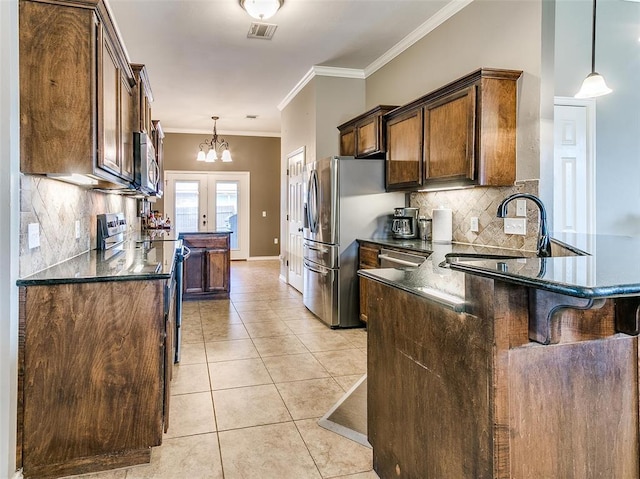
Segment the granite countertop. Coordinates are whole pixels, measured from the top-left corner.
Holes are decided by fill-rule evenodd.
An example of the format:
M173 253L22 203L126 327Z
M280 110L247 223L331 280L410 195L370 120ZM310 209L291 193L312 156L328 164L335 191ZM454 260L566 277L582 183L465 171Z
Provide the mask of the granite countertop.
M173 273L176 250L183 242L174 240L162 241L148 241L144 242L134 237L117 246L105 251L92 250L69 259L63 262L18 280L17 286L26 286L71 283L101 282L110 281L169 279Z
M564 235L552 235L555 239L589 253L584 255L559 256L547 258L538 258L530 252L452 243L445 245L414 240L365 239L359 240L378 244L418 250L432 253L428 260L418 268L408 269L384 269L360 270L358 274L437 301L424 292L424 288L451 295L464 303L464 274L472 274L577 297L588 298L601 298L640 295L640 238L617 236L568 234ZM498 256L491 258L474 258L463 255L475 255ZM463 310L463 306L452 309Z

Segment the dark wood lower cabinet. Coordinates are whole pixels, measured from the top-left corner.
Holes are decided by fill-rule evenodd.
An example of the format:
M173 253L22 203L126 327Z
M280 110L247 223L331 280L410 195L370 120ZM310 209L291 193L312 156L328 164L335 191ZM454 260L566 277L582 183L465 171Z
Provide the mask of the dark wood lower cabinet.
M467 313L456 313L429 300L362 277L366 284L368 327L368 435L373 448L374 468L381 478L441 479L512 479L561 478L565 479L640 478L639 373L638 337L616 332L616 299L608 299L598 309L582 310L568 308L556 311L550 319L553 333L552 344L545 345L529 340L529 301L539 301L526 287L466 275Z
M230 233L184 233L179 236L185 245L190 249L190 254L184 264L184 276L183 299L187 300L208 299L228 299L230 291Z
M41 285L20 287L18 438L18 464L22 466L25 478L45 478L79 474L149 462L150 447L162 444L163 423L168 423L168 401L173 351L173 326L171 312L175 306L175 296L169 299L171 306L167 308L163 301L168 280L145 280Z

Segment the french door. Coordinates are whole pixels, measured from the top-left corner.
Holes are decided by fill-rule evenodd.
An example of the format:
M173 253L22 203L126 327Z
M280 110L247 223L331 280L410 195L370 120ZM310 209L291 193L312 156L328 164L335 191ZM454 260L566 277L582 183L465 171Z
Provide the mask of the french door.
M230 231L231 259L249 259L249 172L188 172L166 171L167 187L165 199L165 212L170 218L176 232L197 232Z

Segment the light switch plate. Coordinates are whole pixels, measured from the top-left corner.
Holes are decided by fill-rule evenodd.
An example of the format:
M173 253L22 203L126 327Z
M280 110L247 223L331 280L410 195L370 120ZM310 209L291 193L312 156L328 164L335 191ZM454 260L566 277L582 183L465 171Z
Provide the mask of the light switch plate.
M479 224L478 217L471 217L470 222L470 231L473 232L478 232L479 230Z
M278 244L278 238L274 238L274 244Z
M39 231L39 223L32 223L28 225L28 243L29 249L33 249L40 246Z
M504 233L514 235L526 235L526 218L504 218Z
M75 223L75 238L78 239L79 239L81 235L80 224L80 220L76 220Z
M262 217L266 217L267 216L267 212L266 211L262 211Z

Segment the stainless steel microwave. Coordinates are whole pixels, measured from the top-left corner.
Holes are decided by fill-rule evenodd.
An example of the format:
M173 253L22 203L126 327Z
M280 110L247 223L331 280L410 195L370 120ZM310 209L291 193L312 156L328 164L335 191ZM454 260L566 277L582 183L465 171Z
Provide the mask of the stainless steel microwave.
M157 163L155 149L151 139L147 133L143 132L134 132L134 187L143 193L151 195L157 192L159 177L159 168Z

